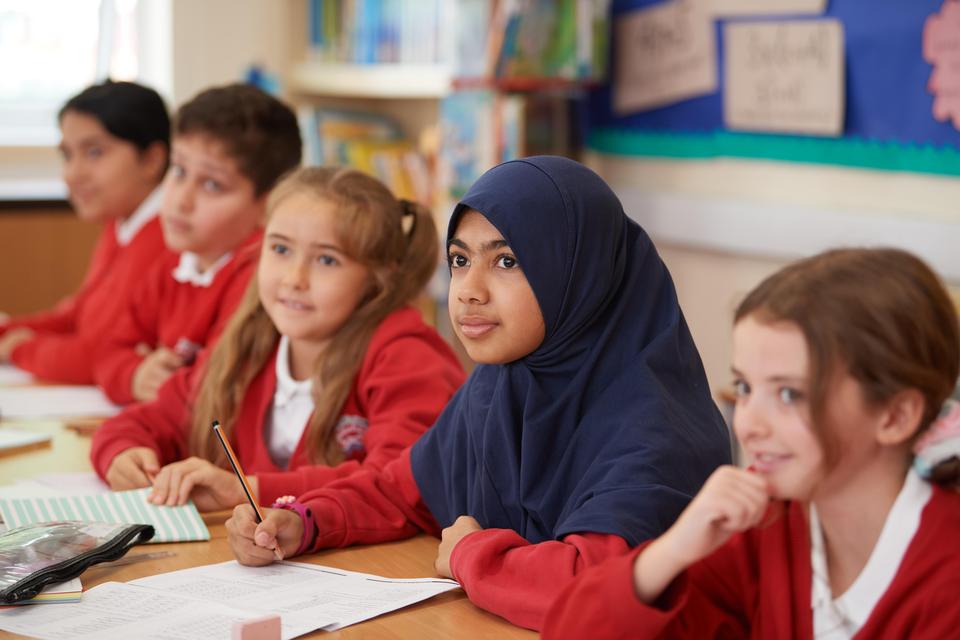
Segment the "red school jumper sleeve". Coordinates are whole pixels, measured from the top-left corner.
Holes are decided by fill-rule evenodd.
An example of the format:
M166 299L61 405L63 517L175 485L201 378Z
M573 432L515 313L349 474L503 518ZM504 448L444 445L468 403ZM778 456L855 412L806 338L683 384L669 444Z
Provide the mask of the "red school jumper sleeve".
M503 617L515 625L537 630L542 628L548 608L574 578L588 568L599 564L612 557L624 554L629 548L626 540L616 535L596 533L570 534L559 540L532 544L511 529L487 529L467 535L453 548L450 565L454 576L461 584L472 602L482 608Z
M179 338L185 338L202 347L212 344L237 306L246 289L255 266L260 235L258 230L237 251L237 255L217 273L209 287L197 287L191 284L177 282L172 274L180 259L180 254L168 252L151 270L117 321L109 339L105 341L95 360L94 369L95 381L112 401L119 404L129 404L135 401L132 391L134 374L144 359L135 348L142 343L153 349L163 346L173 350Z
M384 542L408 538L422 531L438 537L441 529L422 500L413 475L409 447L380 472L362 470L321 488L306 493L298 499L313 510L318 529L311 552L324 548Z
M111 332L115 321L125 307L134 289L150 266L165 249L159 219L155 218L141 228L128 246L117 248L113 224L104 228L104 244L108 249L111 243L116 248L109 250L108 264L91 268L91 275L80 296L72 304L74 323L73 330L67 333L38 332L35 337L18 345L12 352L11 361L17 366L44 380L77 384L89 384L93 383L92 356Z
M547 640L588 637L604 640L624 638L657 638L680 639L720 638L813 637L809 597L810 588L809 549L805 535L791 535L791 531L805 533L807 525L798 507L771 523L734 536L723 546L679 575L653 604L647 605L636 597L633 582L634 559L650 544L645 543L632 552L591 569L567 587L548 610L542 637ZM771 509L781 508L782 503L776 503Z
M0 324L0 335L8 330L20 327L28 328L38 332L59 333L70 333L75 330L77 310L109 266L119 249L115 236L115 225L108 224L102 229L92 253L89 266L78 291L62 300L52 309L17 318L12 318L9 322Z
M132 447L148 447L156 453L161 466L187 457L187 433L190 423L190 400L192 391L202 368L203 363L180 369L160 388L157 399L153 401L129 406L118 415L108 420L94 433L90 453L91 463L102 480L115 456Z
M146 275L141 285L132 292L129 302L118 317L111 334L104 342L95 356L93 369L95 382L105 393L110 400L119 404L129 404L135 401L132 391L132 376L145 358L137 352L138 345L144 344L153 349L158 346L158 327L163 307L164 279L171 278L170 271L176 263L177 254L167 251Z
M492 529L468 535L455 546L451 560L453 573L475 604L516 624L538 629L547 609L555 596L578 572L611 556L627 550L626 542L618 536L599 534L570 535L560 541L531 544L511 530ZM302 496L299 500L313 509L318 529L312 552L324 548L385 542L409 537L421 530L438 537L441 529L422 500L412 472L409 448L380 473L362 471Z
M393 313L383 324L392 323L392 327L385 327L373 337L342 415L357 413L366 418L367 426L363 436L364 454L358 458L348 459L334 466L310 464L301 440L287 471L257 473L260 502L268 505L281 495L299 495L364 469L378 471L383 469L421 436L436 420L449 400L463 382L465 375L455 355L441 337L423 324L418 312L411 308ZM263 447L265 438L261 436L253 445Z

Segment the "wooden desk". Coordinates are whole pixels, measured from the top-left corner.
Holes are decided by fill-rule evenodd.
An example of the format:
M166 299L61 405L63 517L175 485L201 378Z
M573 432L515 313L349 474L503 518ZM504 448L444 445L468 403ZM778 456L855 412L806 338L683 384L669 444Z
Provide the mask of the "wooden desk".
M536 638L535 633L515 626L474 606L461 590L455 590L426 601L332 633L318 632L303 637L352 639L451 638L491 639ZM396 578L433 577L438 540L430 536L421 535L411 539L378 545L325 551L318 554L298 557L294 560ZM128 556L157 551L171 551L177 555L116 567L93 567L80 576L85 590L110 580L123 582L150 575L233 559L223 524L229 512L203 515L212 536L209 542L143 545L128 551ZM53 435L52 448L30 451L0 461L0 485L42 473L91 470L88 458L90 440L56 423L20 423L17 427L50 431ZM18 635L0 631L0 638L23 638ZM62 607L67 613L69 604L57 605L36 605Z
M0 423L0 430L8 426L22 430L53 435L50 446L14 454L0 458L0 485L5 485L40 474L50 473L92 471L89 459L91 437L81 436L74 431L66 429L62 423L54 421L11 421L5 420Z

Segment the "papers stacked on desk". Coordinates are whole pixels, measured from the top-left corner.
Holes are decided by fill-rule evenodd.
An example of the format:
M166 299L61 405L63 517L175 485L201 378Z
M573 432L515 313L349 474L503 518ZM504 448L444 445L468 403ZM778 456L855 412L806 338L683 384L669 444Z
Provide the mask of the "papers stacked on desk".
M108 417L118 414L121 408L110 402L99 388L92 386L0 386L0 417L7 419L25 419L87 417Z
M34 380L33 376L29 373L9 364L0 364L0 386L19 385L31 384Z
M40 433L26 430L7 427L0 427L0 456L16 453L44 446L49 446L52 436L46 433Z
M229 640L233 623L271 613L281 614L283 640L294 638L321 628L332 631L421 601L459 587L456 582L439 578L391 579L312 564L285 562L262 567L245 567L233 561L142 578L127 584L105 583L86 592L81 603L70 607L68 616L59 608L34 607L16 611L0 611L0 629L47 639L68 637L81 639L176 638L180 640Z
M152 489L145 488L131 491L104 493L89 495L64 495L53 497L0 498L0 515L5 525L11 529L31 523L69 520L153 525L156 533L150 543L160 543L210 540L210 533L193 503L175 507L157 506L147 502L146 498Z

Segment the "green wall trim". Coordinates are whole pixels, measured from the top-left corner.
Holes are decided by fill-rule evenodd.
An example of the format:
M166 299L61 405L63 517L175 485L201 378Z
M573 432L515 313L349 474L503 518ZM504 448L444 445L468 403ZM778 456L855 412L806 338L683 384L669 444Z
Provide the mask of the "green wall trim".
M640 132L627 129L604 128L595 130L588 137L588 146L598 152L621 155L689 159L732 157L835 165L893 171L906 171L955 176L960 175L960 150L947 147L939 148L851 139L841 139L737 133L725 131L701 134L689 134Z

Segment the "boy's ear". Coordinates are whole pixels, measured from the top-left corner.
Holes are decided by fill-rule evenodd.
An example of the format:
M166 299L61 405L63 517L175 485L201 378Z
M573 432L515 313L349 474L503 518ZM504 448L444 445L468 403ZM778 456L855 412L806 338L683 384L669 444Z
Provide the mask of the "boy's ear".
M256 198L254 204L258 211L257 220L257 226L263 229L266 225L266 219L267 201L271 191L268 190Z
M156 175L158 180L162 180L165 174L169 156L168 147L159 141L155 141L148 146L142 153L142 161L150 173Z
M876 435L878 443L882 445L893 446L909 441L916 433L923 418L925 406L925 398L919 390L913 389L906 389L896 394L888 403L884 413L884 418L878 427Z

